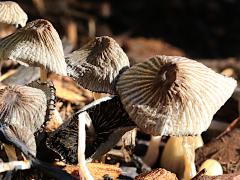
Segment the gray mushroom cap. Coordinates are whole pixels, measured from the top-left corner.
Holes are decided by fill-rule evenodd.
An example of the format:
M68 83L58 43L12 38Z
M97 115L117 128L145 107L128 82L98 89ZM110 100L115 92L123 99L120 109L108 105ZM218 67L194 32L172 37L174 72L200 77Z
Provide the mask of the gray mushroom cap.
M0 23L4 23L14 25L21 25L23 27L25 26L28 19L28 17L27 15L22 9L16 2L8 1L2 1L4 2L0 2Z
M7 86L1 89L0 90L0 122L5 123L18 125L20 127L25 127L31 131L32 132L34 132L38 130L44 122L45 118L46 111L47 105L47 101L46 96L43 91L33 88L25 86L15 85L10 85L12 86Z
M84 46L78 50L66 56L66 61L68 66L67 69L69 76L73 78L77 83L85 88L95 92L103 92L113 94L115 94L115 82L120 72L129 67L129 61L127 56L115 40L111 38L106 36L101 36L103 37L98 37L88 43Z
M217 111L227 100L232 94L237 84L235 80L224 76L217 73L200 63L199 62L182 57L172 56L156 56L143 63L140 63L130 68L121 75L117 83L117 89L124 107L133 121L146 133L154 135L173 135L177 136L198 135L200 134L208 128L214 115Z
M65 76L67 75L66 68L66 64L63 51L62 43L59 36L57 32L49 21L43 19L39 19L28 23L24 28L18 29L15 33L8 36L0 40L0 60L4 60L8 59L16 61L23 65L28 66L28 65L35 66L42 66L49 71L53 72L57 74Z

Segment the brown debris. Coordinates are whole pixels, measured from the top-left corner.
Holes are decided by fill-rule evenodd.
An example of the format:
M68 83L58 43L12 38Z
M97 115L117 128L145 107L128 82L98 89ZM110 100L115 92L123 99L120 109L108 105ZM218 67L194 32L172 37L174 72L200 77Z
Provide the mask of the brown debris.
M240 175L239 173L236 173L232 174L226 174L219 176L205 176L207 175L196 177L198 178L194 178L194 180L240 180Z
M157 179L161 180L159 179L170 180L177 180L177 178L175 174L168 171L164 169L160 168L153 170L152 171L147 173L143 173L139 175L134 179L137 180L153 180Z
M209 143L202 147L196 150L196 156L195 161L197 166L199 167L205 160L210 158L219 161L223 168L223 172L227 174L236 172L240 170L240 160L239 155L240 143L239 145L240 137L240 131L236 129L226 134L218 139L214 139Z
M92 100L92 95L89 91L78 86L77 85L71 78L64 77L64 78L54 75L53 74L50 78L54 84L54 85L56 89L56 93L57 97L70 102L72 103L79 104L83 101L85 105L86 104Z
M106 175L107 177L107 175L113 179L114 180L116 180L120 174L121 172L121 170L118 165L113 165L98 163L88 163L87 165L90 171L94 178L95 179L99 180L103 180ZM73 176L77 178L79 178L79 166L75 165L75 166L68 165L63 169L72 175Z

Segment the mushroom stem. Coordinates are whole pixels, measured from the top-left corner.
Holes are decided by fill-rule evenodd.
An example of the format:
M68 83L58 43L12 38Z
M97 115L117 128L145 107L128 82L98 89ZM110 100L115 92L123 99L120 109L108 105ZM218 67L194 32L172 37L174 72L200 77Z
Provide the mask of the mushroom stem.
M84 179L89 180L94 180L94 179L91 174L87 166L87 164L85 158L86 135L85 124L87 123L86 118L86 112L82 112L84 113L80 113L78 119L79 123L78 142L78 154L79 172L79 176Z
M183 137L183 142L182 144L184 152L185 167L184 172L184 180L189 180L197 174L196 168L194 163L195 157L195 137Z
M161 141L161 136L151 136L151 140L150 140L149 144L148 148L149 147L146 154L142 159L144 163L145 163L149 166L153 166L157 159L156 160L156 156L160 155L159 154L159 148Z
M46 68L41 65L40 68L40 81L42 82L46 82L47 80L47 75L48 73L46 69L44 69Z

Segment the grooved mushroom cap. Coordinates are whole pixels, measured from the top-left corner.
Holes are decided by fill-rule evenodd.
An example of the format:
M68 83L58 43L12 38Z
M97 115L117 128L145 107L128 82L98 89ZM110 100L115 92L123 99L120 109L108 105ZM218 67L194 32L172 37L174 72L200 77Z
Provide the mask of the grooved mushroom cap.
M131 127L135 126L134 122L131 121L127 113L124 109L118 96L113 97L105 97L97 100L89 104L79 111L72 116L69 120L64 123L55 131L51 134L47 140L47 146L56 152L60 155L69 163L77 163L77 156L78 134L78 119L80 114L86 112L87 114L87 118L91 121L93 125L93 129L88 129L87 132L87 139L86 137L87 144L85 153L87 158L94 153L94 152L100 145L108 140L114 132L122 128Z
M46 96L43 91L33 88L25 86L15 85L10 85L12 86L7 86L1 89L0 90L0 122L5 123L18 125L20 127L25 127L34 132L38 130L44 122L46 113L47 103Z
M208 128L214 115L217 111L230 97L234 90L237 84L235 80L224 76L217 73L200 63L199 62L182 57L172 56L155 56L147 61L136 65L132 67L121 75L117 84L117 91L119 94L124 107L134 122L146 133L154 135L173 135L177 136L192 135L199 135Z
M23 27L25 26L28 19L27 15L22 9L16 2L8 1L2 1L4 2L0 2L0 22L3 23L15 25L21 25Z
M63 49L61 41L59 36L57 32L49 21L41 19L39 19L28 23L24 28L18 29L15 33L8 36L0 41L0 60L10 59L18 62L23 65L28 66L28 65L35 66L43 66L49 71L53 72L57 74L67 76L66 69L66 63L64 57Z
M127 56L115 40L111 38L106 36L101 36L103 37L98 37L91 41L87 44L78 50L66 56L66 61L68 65L67 70L69 76L73 78L77 83L85 88L95 92L104 92L108 93L115 94L115 82L117 77L122 70L129 67L129 61Z

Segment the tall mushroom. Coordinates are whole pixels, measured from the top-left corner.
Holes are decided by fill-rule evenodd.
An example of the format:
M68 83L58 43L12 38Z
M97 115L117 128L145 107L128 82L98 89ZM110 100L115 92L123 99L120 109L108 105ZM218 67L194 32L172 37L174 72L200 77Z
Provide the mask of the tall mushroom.
M19 126L20 127L24 127L28 128L31 132L34 132L38 130L44 122L45 118L46 111L47 105L47 101L46 96L43 91L33 88L25 86L15 85L10 85L12 86L7 86L0 89L0 122L4 123L15 124Z
M80 85L85 88L94 92L115 94L116 93L115 89L115 85L116 79L121 72L125 68L129 68L129 61L127 56L121 48L115 41L115 40L107 36L103 36L101 37L97 37L78 50L66 56L67 67L67 71L70 77L71 77Z
M105 97L95 101L86 106L75 114L71 119L61 125L59 129L52 133L47 140L47 146L59 154L64 159L69 163L77 163L78 160L82 165L80 169L81 173L88 178L90 173L87 171L84 153L92 159L100 159L100 157L109 151L120 139L126 132L134 128L135 124L130 120L128 115L123 108L118 95L113 97ZM87 142L87 150L85 151L85 140L84 136L87 136L86 140ZM85 134L85 125L87 128L86 135ZM79 128L83 128L80 131ZM79 156L79 158L77 157L77 153ZM79 153L76 152L78 149Z
M57 32L49 21L43 19L39 19L34 21L30 22L24 27L18 30L14 33L0 40L0 61L8 59L16 61L21 64L27 66L36 66L40 67L41 77L41 81L46 81L47 77L47 72L50 71L60 75L67 76L66 67L62 44L59 36Z
M135 122L140 129L146 133L153 135L182 136L192 136L199 135L208 128L214 115L217 111L226 101L232 94L236 86L236 81L232 79L219 74L208 68L199 62L182 57L172 56L155 56L147 61L136 65L125 71L119 78L117 85L117 89L124 107L133 121ZM194 158L190 152L193 151L192 146L188 142L187 137L183 141L184 150L186 150L191 163L194 163Z
M0 2L0 38L9 35L8 32L6 34L5 30L11 28L9 27L13 27L12 25L18 26L19 24L22 28L23 27L25 26L28 19L27 15L22 9L16 2L8 1L2 1L4 2Z

